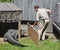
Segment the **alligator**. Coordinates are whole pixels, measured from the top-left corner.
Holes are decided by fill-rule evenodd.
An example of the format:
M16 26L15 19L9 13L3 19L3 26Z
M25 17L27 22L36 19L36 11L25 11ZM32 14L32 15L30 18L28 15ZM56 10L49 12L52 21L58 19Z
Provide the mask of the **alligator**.
M9 42L14 45L21 46L21 47L25 47L27 45L20 44L18 41L18 30L10 29L4 34L4 42L8 41Z

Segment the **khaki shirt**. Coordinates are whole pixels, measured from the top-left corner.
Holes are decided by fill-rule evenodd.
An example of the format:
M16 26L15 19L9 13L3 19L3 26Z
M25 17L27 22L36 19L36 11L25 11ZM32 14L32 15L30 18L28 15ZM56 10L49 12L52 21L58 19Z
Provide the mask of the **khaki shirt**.
M43 8L39 8L36 15L36 20L39 21L39 18L48 19L49 19L49 16L47 12L50 12L51 10Z

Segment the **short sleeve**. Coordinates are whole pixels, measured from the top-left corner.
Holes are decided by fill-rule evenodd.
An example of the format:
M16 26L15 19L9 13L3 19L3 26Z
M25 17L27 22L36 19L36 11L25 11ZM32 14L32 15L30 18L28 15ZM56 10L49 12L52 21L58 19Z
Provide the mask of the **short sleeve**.
M36 21L39 21L39 13L37 11L36 17Z
M51 10L47 9L46 10L47 12L51 12Z

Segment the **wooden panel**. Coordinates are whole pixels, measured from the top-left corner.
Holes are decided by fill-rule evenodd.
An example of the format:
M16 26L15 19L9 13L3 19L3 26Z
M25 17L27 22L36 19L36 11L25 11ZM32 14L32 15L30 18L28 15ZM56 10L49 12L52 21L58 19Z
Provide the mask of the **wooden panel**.
M39 46L38 34L37 31L36 32L32 26L31 28L31 26L28 22L28 32L30 37L34 43L38 46Z
M47 8L52 10L52 13L51 17L52 15L51 20L53 18L54 14L55 3L56 1L60 1L60 0L14 0L14 3L19 6L19 7L23 9L23 15L22 19L25 20L35 20L36 19L35 15L36 16L34 9L34 5L36 5L36 4L40 6L40 8L44 8L42 7Z
M21 8L24 13L23 8L23 0L14 0L14 4L15 4L20 8ZM21 21L25 16L23 18L23 14L21 14L20 17Z
M33 9L32 4L33 0L28 0L29 8L29 20L33 20L33 10L32 7Z
M49 26L47 30L48 30L48 32L52 32L52 20L53 20L53 18L55 18L54 13L55 13L55 10L54 9L55 9L55 3L56 3L56 1L60 1L60 0L23 0L23 2L21 2L22 0L16 0L14 2L16 2L16 4L22 6L23 8L22 8L24 13L23 13L24 14L22 18L23 20L30 20L30 21L33 21L34 20L35 21L36 20L36 13L34 9L34 5L36 5L36 4L40 6L40 8L43 8L44 7L44 8L47 8L52 10L52 13L50 18L50 23ZM22 4L19 3L22 3ZM22 5L22 4L24 4ZM18 1L18 2L17 1Z
M16 4L10 3L0 3L0 11L23 11L15 5Z
M23 3L23 20L29 20L29 7L28 0L24 0Z

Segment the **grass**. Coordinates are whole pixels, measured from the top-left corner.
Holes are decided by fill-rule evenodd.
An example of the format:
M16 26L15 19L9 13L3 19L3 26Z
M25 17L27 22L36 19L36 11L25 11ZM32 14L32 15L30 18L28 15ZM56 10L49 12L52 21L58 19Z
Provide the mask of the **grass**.
M0 0L0 2L6 2L10 3L14 1L12 0Z
M39 46L38 48L33 42L32 42L30 38L26 38L21 40L20 39L20 43L25 44L23 45L28 45L28 47L21 47L9 44L10 43L4 43L6 44L0 43L0 50L60 50L60 41L56 41L51 39L48 39L44 41L40 41Z

